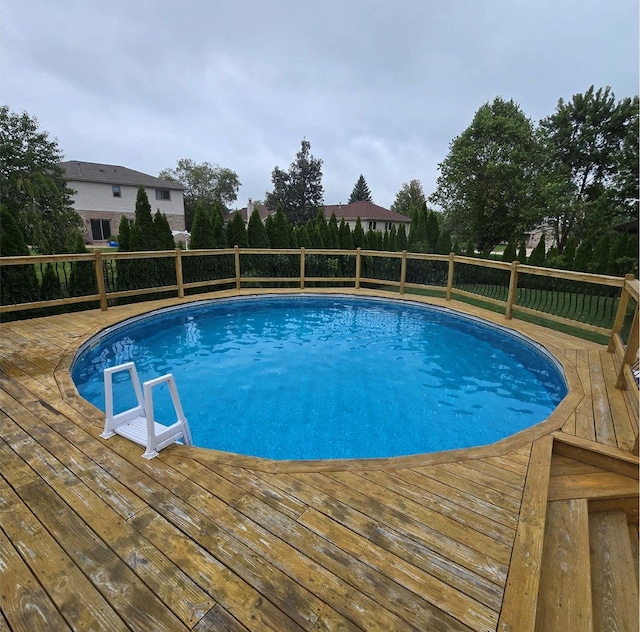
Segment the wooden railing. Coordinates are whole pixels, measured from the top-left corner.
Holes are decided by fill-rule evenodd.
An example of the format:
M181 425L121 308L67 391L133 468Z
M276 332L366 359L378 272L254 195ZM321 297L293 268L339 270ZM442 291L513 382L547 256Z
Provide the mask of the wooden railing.
M181 250L142 252L100 252L61 255L0 258L1 294L0 315L19 312L27 317L42 314L44 308L73 310L99 306L104 311L111 305L149 297L176 295L180 298L200 292L227 289L288 287L308 290L317 287L373 287L392 290L401 294L424 293L479 302L504 313L506 320L518 315L524 318L537 318L584 332L609 337L609 349L616 357L619 389L629 387L633 378L630 368L638 354L638 280L562 270L462 256L367 250L291 249L256 249L235 247L215 250ZM46 275L54 280L54 290L44 291ZM82 271L83 283L77 281Z

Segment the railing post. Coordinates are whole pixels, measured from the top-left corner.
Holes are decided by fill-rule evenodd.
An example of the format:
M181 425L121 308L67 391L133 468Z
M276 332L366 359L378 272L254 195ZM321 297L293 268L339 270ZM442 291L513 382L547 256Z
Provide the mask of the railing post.
M506 308L505 318L508 320L512 319L513 311L513 306L515 302L517 293L517 287L518 273L517 268L519 264L518 260L514 260L511 265L511 270L508 294Z
M407 266L407 251L403 249L402 254L401 264L400 285L400 290L399 288L400 295L404 295L405 291L406 274Z
M630 295L626 287L626 282L634 279L634 274L627 274L625 277L625 284L623 284L616 314L614 321L608 346L608 352L611 353L615 351L615 337L621 330L625 319L630 297Z
M100 296L100 309L103 311L107 311L108 307L104 274L102 253L98 250L95 250L95 272L98 292Z
M454 277L455 252L450 252L449 256L447 285L445 300L450 302L452 297L452 292Z
M616 388L620 389L624 389L626 384L624 374L625 365L631 365L634 361L637 355L640 341L639 336L639 327L638 316L639 310L637 305L632 323L629 337L624 355L620 367L616 383Z
M361 264L361 249L359 246L356 250L356 268L355 275L356 273L355 284L355 289L360 289Z
M184 296L184 290L183 271L181 253L181 249L176 247L176 255L175 264L176 274L176 278L178 289L178 297L182 299Z
M235 270L236 280L236 289L241 289L240 274L240 263L239 248L237 244L234 247Z
M300 251L301 251L300 258L300 289L305 289L305 248L301 246Z

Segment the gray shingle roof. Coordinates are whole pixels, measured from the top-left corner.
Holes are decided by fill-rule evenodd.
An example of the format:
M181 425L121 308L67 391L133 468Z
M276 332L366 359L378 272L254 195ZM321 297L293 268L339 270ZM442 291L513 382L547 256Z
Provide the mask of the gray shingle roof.
M403 223L409 224L412 220L408 217L394 212L370 202L360 201L348 204L332 205L325 205L325 214L328 220L333 212L339 222L343 218L346 220L354 220L360 217L361 221L370 220Z
M348 204L328 205L324 205L325 216L328 221L334 212L338 221L342 219L355 221L359 216L362 222L371 220L389 222L411 224L411 218L394 212L369 202L360 201ZM272 213L266 206L262 205L257 206L261 219L264 221L268 215ZM247 220L247 206L239 211L246 222ZM232 218L234 211L229 212L229 219Z
M142 185L146 187L171 189L176 190L184 190L184 186L121 166L79 161L66 161L59 164L64 171L66 181L80 181L137 186Z

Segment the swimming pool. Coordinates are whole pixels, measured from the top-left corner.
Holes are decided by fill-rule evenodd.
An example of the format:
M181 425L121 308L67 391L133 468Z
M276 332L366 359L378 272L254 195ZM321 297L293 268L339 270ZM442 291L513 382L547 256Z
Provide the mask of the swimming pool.
M444 309L404 301L340 296L297 295L224 299L195 303L136 318L101 333L81 348L72 366L72 377L80 394L104 411L103 368L134 360L142 381L173 372L196 446L273 459L365 458L399 456L490 444L546 419L568 391L560 365L539 345L506 329ZM175 419L167 392L154 399L157 421L172 423ZM119 378L113 388L120 411L134 404L130 384Z

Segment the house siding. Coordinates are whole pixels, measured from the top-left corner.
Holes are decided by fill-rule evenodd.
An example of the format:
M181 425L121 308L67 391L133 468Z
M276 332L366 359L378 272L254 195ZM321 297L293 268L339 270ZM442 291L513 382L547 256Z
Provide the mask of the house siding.
M113 194L112 184L76 181L69 181L67 185L75 191L73 198L73 207L83 219L87 241L92 242L91 220L109 220L112 235L117 234L119 224L122 215L132 220L135 218L135 209L138 187L119 184L121 196L116 198ZM170 226L173 231L185 231L185 226L183 191L171 189L171 200L156 200L156 188L145 187L153 215L158 210L165 214Z

